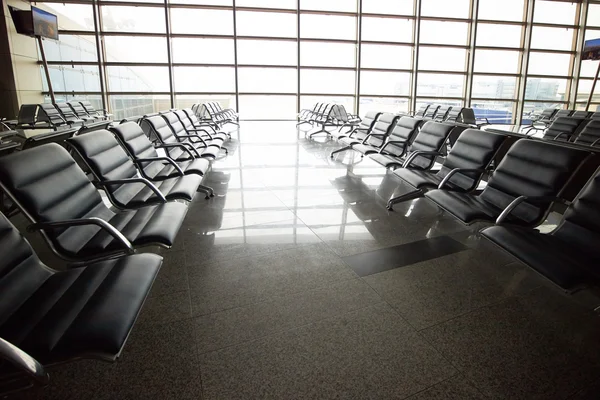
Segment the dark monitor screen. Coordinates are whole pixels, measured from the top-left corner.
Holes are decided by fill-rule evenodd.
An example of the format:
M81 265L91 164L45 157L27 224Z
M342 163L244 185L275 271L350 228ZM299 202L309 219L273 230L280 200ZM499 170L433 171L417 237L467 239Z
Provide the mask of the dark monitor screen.
M57 16L53 14L48 12L32 6L31 9L33 21L34 33L36 36L40 36L56 40L59 38L58 33L58 27Z
M11 6L8 6L16 29L17 33L32 36L34 35L32 16L30 10L21 10Z
M594 39L590 40L585 40L584 47L582 55L582 60L600 60L600 39Z

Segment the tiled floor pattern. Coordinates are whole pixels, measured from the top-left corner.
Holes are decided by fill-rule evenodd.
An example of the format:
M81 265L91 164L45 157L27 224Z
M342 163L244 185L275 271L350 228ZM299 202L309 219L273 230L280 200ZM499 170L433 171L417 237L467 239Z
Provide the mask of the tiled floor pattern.
M231 155L217 162L205 183L214 187L218 196L206 202L200 195L192 204L174 249L161 251L166 261L119 362L112 364L85 360L51 369L52 384L44 390L23 393L14 398L75 399L455 399L600 399L600 320L596 314L554 288L522 264L476 236L478 227L466 228L422 198L397 205L393 213L384 209L385 201L400 184L380 166L347 151L332 161L327 154L337 146L320 138L310 142L297 133L292 123L245 123L229 145ZM435 237L437 242L458 244L451 251L400 262L401 268L388 267L359 276L346 260L369 262L371 256L397 249L410 249Z

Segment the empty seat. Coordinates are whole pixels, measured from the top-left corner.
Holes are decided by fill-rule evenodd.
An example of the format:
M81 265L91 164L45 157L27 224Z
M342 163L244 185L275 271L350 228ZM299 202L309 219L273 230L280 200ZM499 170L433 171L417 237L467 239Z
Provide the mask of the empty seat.
M144 177L153 180L158 180L176 177L182 173L186 175L196 175L203 176L210 170L210 163L207 159L201 158L194 158L191 152L184 148L182 144L174 144L174 146L181 146L190 155L190 159L185 161L175 161L168 157L163 157L158 154L155 147L145 134L139 125L133 122L128 122L110 128L124 148L137 165ZM201 185L200 188L204 188L211 196L213 193L212 189ZM169 146L159 144L157 147Z
M544 220L554 201L558 201L565 187L589 155L587 151L549 142L528 139L518 141L511 147L490 178L486 187L481 194L477 196L437 189L427 192L425 196L466 224L481 221L504 223L526 226L536 226Z
M454 123L459 122L463 107L452 107L449 111L446 117L443 121L445 122L449 122Z
M216 128L219 128L218 127L215 123L210 120L200 120L196 114L193 110L194 109L187 108L183 110L187 115L188 117L192 122L192 124L196 127L207 127L211 128L214 132L215 133L217 133ZM222 132L222 133L226 133L228 137L232 136L230 134L226 132Z
M69 102L65 104L67 104L75 114L77 117L85 121L94 121L102 119L101 117L97 115L93 116L88 114L83 107L80 102Z
M428 121L422 127L405 153L400 156L382 153L371 154L370 158L387 168L391 167L406 166L412 168L427 170L431 168L435 162L436 158L442 154L441 152L445 145L448 138L453 131L462 131L465 127L460 127L453 124ZM384 146L382 150L388 152L388 146Z
M28 219L34 224L31 229L40 230L52 250L59 256L71 261L94 260L131 252L138 247L153 245L171 247L187 212L186 203L172 202L146 207L133 211L115 211L107 208L97 190L66 150L54 143L0 157L0 187L14 201Z
M584 118L582 119L591 118L589 117L593 114L592 112L577 110L579 111L574 111L570 116L570 117L577 118Z
M600 112L593 112L590 117L593 120L600 120Z
M548 234L542 234L536 230L501 226L495 226L482 230L482 235L566 290L573 291L589 283L597 282L600 278L600 253L598 245L600 241L600 169L592 178L565 212L562 220L554 231Z
M567 141L573 137L577 135L585 119L581 118L567 117L559 117L555 119L544 133L544 139L557 140L562 140Z
M377 120L381 114L381 112L369 111L365 115L359 125L350 131L346 132L331 132L330 135L339 140L347 137L352 139L347 144L352 142L356 140L363 140L371 130Z
M215 158L215 153L212 148L210 150L205 148L198 148L192 144L184 140L180 141L174 134L172 129L167 122L162 116L158 115L159 116L145 117L140 123L140 125L148 137L152 140L156 140L164 145L182 144L187 148L190 153L186 152L179 146L169 146L165 148L169 157L175 160L189 160L195 157L200 157Z
M566 110L562 109L560 110L559 110L554 114L553 119L554 120L558 118L566 117L570 117L573 113L573 110Z
M481 178L488 168L500 148L505 141L505 136L475 129L467 129L462 132L445 159L440 170L436 172L403 168L396 169L393 173L405 182L414 188L414 190L389 200L386 207L391 210L393 205L413 198L420 197L429 189L436 188L467 193L476 189Z
M81 105L89 115L99 117L105 119L110 119L113 115L108 113L104 110L105 111L100 111L95 109L90 101L86 100L82 100L78 102L81 104Z
M381 147L375 155L374 153L368 156L383 165L385 165L390 162L394 162L395 160L404 156L414 136L418 133L419 129L424 122L422 119L402 116L396 123L393 129L387 138L386 142Z
M161 115L167 123L168 125L179 142L185 142L189 143L197 149L202 152L202 156L213 158L217 157L222 147L223 141L215 139L205 139L196 132L190 132L186 131L184 126L174 112L168 112ZM228 151L224 147L223 150Z
M364 155L366 155L378 152L385 142L395 127L400 117L391 113L383 113L378 119L369 135L360 143L352 145L352 150L357 151Z
M48 381L43 366L84 358L99 359L112 362L118 358L146 299L162 263L162 257L152 254L142 254L129 256L62 271L54 271L42 263L19 231L0 212L0 361L0 377L21 373L43 385Z
M182 173L177 177L153 182L139 176L136 166L112 133L106 130L99 130L87 134L74 137L68 140L68 144L72 146L85 162L92 172L98 185L106 191L112 203L117 207L126 209L143 207L155 203L163 203L169 200L179 200L192 201L202 179L199 175L190 175L186 176Z
M68 104L64 103L58 103L53 105L56 107L56 108L67 122L67 123L74 124L82 124L86 121L85 120L78 117L69 106Z
M440 105L433 105L429 106L423 116L423 118L432 120L435 118L440 107Z
M435 116L433 119L434 121L441 122L445 121L448 117L449 114L453 107L444 105L439 107Z
M221 132L217 133L209 126L205 126L201 127L195 126L193 122L183 110L177 110L173 112L179 120L183 125L186 132L190 135L197 134L208 140L211 144L213 140L217 140L221 141L221 144L229 139L228 135Z
M51 126L55 127L59 127L65 125L68 123L62 116L58 110L51 104L47 103L43 103L38 105L39 108L37 116L37 120L43 122L48 122Z
M426 105L422 105L413 115L415 117L424 117L427 111L430 107L432 105L428 104L424 104Z
M575 143L583 145L596 146L600 145L600 120L590 120L580 132L575 139Z

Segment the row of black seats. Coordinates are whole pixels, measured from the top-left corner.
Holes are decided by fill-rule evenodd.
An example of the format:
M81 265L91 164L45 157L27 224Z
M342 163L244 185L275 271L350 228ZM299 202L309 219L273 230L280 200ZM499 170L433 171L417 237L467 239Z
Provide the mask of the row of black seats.
M568 203L565 197L566 190L584 166L597 166L598 160L591 150L567 144L488 132L466 127L461 124L441 123L387 113L367 113L361 126L348 135L337 135L338 140L345 145L331 154L349 150L356 151L389 168L394 168L393 174L411 188L407 193L389 200L388 207L423 195L467 225L481 221L531 230L544 221L555 203ZM582 257L572 256L580 261L575 265L538 265L520 251L503 242L506 248L564 288L573 289L573 275L580 279L599 278L600 273L595 266L600 254L595 248L586 246ZM600 224L595 224L595 212L590 215L591 221L581 233L587 235L600 235ZM515 228L504 228L490 231L507 235ZM477 190L485 175L489 176L484 190ZM578 246L585 240L576 236L569 239ZM576 202L590 202L589 196L583 195ZM600 195L599 189L589 189L592 197ZM438 171L431 171L437 160L442 163ZM447 143L452 144L446 155ZM571 207L577 209L575 202ZM600 203L600 197L594 200ZM564 268L572 272L565 273Z
M181 110L144 118L144 122L159 143L155 146L139 124L129 122L70 138L65 142L88 166L94 178L93 184L65 147L52 143L0 157L0 187L18 207L31 224L27 229L40 233L54 253L69 262L70 269L59 272L50 269L39 260L26 241L5 216L0 214L0 360L0 393L11 388L14 381L23 378L34 384L47 384L48 378L43 366L83 358L96 358L113 361L119 356L161 266L163 258L154 254L134 254L139 249L151 246L171 247L187 213L189 203L198 189L212 195L212 190L200 185L214 156L202 151L210 146L219 146L230 137L226 134L212 131ZM115 208L106 207L97 188L104 189ZM167 156L160 156L157 149L167 149Z
M596 119L577 117L559 117L552 121L548 127L544 132L543 137L544 139L573 142L573 143L586 146L596 146L600 145L600 119Z
M586 119L600 120L600 112L592 112L580 110L570 110L566 109L546 108L541 113L530 115L531 123L526 130L526 134L530 130L544 130L554 121L559 118L568 117L572 117Z
M219 102L211 101L213 102L207 102L200 104L196 104L192 105L192 109L198 118L202 120L211 121L217 124L221 127L227 124L233 124L239 126L239 116L235 110L228 108L224 109Z
M76 125L90 127L101 125L106 125L111 122L111 114L107 114L106 111L97 111L88 100L52 104L48 103L38 104L25 104L21 106L18 117L16 129L50 129L57 130L63 127L68 127Z
M338 132L340 132L346 128L353 128L361 122L361 118L359 116L348 113L342 104L328 103L316 103L312 109L305 109L301 110L297 117L299 122L295 125L298 127L303 124L309 124L313 126L316 124L322 126L319 130L311 132L309 136L311 138L316 135L323 132L329 134L330 133L327 129L328 126L339 127Z

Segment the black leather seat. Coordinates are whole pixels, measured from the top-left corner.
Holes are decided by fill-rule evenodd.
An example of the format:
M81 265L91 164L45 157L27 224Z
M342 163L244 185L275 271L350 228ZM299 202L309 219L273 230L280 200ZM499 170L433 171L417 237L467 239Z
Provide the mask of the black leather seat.
M347 142L342 142L347 145L364 140L370 131L381 114L381 112L370 111L366 113L359 125L353 129L349 131L344 131L332 132L329 134L338 140L348 138Z
M183 110L191 121L193 125L194 126L199 128L206 127L212 128L214 132L217 133L216 129L218 128L217 124L216 124L210 120L204 119L205 120L200 120L196 114L193 110L194 109L187 108ZM229 133L225 132L219 132L221 133L225 133L228 137L232 137Z
M449 111L447 115L444 120L444 122L448 122L455 123L460 122L463 109L463 107L452 107Z
M106 207L98 191L64 148L53 143L0 157L0 185L3 191L13 199L29 220L35 224L30 228L39 230L55 253L66 260L75 261L99 259L125 253L131 253L135 248L152 245L171 247L187 212L187 205L179 202L172 202L146 207L133 211L115 211Z
M409 145L417 133L424 122L422 119L402 116L396 123L383 146L378 150L377 154L373 153L368 156L383 165L390 160L403 157L404 156Z
M586 151L554 143L528 139L518 141L511 147L490 178L486 187L479 196L436 189L428 192L424 195L467 225L477 221L499 222L525 226L536 226L544 220L554 201L558 201L566 185L590 154Z
M208 132L210 138L220 138L223 142L229 140L231 137L230 133L221 131L217 131L218 126L213 123L209 121L200 121L191 109L186 109L182 110L177 110L176 114L184 124L184 126L189 127L193 129L200 129Z
M111 119L112 115L112 114L107 113L105 109L103 112L102 112L94 108L90 101L86 100L80 100L79 103L89 115L102 118L103 119Z
M481 231L482 235L545 276L564 289L572 291L592 282L597 282L600 278L600 249L598 245L600 241L600 169L591 179L564 214L563 220L555 230L548 234L543 234L533 229L498 226L490 227Z
M213 141L221 141L221 147L223 148L222 144L230 138L226 134L221 132L217 133L211 128L207 126L205 127L195 127L192 121L188 117L186 113L182 110L172 111L183 125L186 132L190 135L198 134L198 135L202 136L204 140L208 142Z
M210 169L210 161L204 158L194 158L191 152L181 144L173 144L172 146L182 149L192 158L186 161L176 161L173 164L168 157L160 157L155 148L169 145L158 145L155 147L145 134L139 125L134 122L127 122L122 124L111 127L112 131L146 178L153 180L157 180L177 177L181 175L180 171L186 175L190 174L204 176Z
M593 120L589 120L589 121L576 137L575 142L576 144L592 146L596 146L600 145L600 120Z
M400 117L397 115L390 113L382 113L369 134L362 142L351 145L351 149L365 155L377 153L383 144L384 144L394 128Z
M148 137L152 140L156 140L162 144L168 145L181 143L185 145L196 157L215 158L220 149L196 146L183 138L180 141L166 120L161 115L155 115L157 116L146 117L141 120L140 125ZM172 147L167 149L168 156L176 160L188 160L192 158L189 154L180 148Z
M467 193L476 189L482 177L505 141L505 136L475 129L467 129L460 134L458 139L446 157L440 170L436 172L403 168L393 170L395 175L415 189L401 196L389 199L386 207L391 210L393 205L407 200L422 196L427 189L442 187L446 190Z
M425 170L431 169L437 157L443 154L441 152L444 147L448 138L453 131L458 132L466 128L448 123L440 123L431 121L427 121L416 135L413 141L403 155L399 156L389 153L388 145L382 148L383 152L369 155L371 159L388 168L402 166L410 159L410 168L415 168Z
M100 130L68 139L67 143L74 148L92 172L98 186L104 189L112 203L119 208L126 209L143 207L151 204L162 203L173 200L179 200L192 201L202 179L200 175L181 175L177 177L151 182L146 178L141 178L135 165L113 134L106 130ZM176 165L174 161L172 165Z
M560 140L567 141L572 138L576 137L582 127L585 120L584 118L564 117L560 117L555 119L544 133L543 139L556 140Z
M431 106L430 104L424 104L426 105L422 105L413 115L415 117L424 117L427 111Z
M57 109L51 104L48 103L38 104L39 109L37 115L37 121L43 122L47 123L56 129L58 127L72 123L65 120Z
M0 359L9 362L0 362L0 378L23 373L45 385L43 367L34 361L45 365L83 358L90 358L114 361L118 358L162 264L162 257L152 254L143 254L128 256L58 272L49 268L40 261L28 243L4 215L0 214L0 338L5 340L0 344Z
M443 105L438 108L438 109L433 120L437 122L444 122L447 118L452 108L451 106L447 106Z
M424 119L431 120L435 119L435 118L440 107L440 105L430 105L427 109L423 116Z
M162 114L161 115L165 120L170 128L172 129L173 133L180 142L183 141L188 142L198 149L202 149L205 155L212 154L213 158L217 157L221 148L227 153L227 149L222 147L224 141L215 139L205 139L198 132L186 131L185 127L174 112L170 111Z

